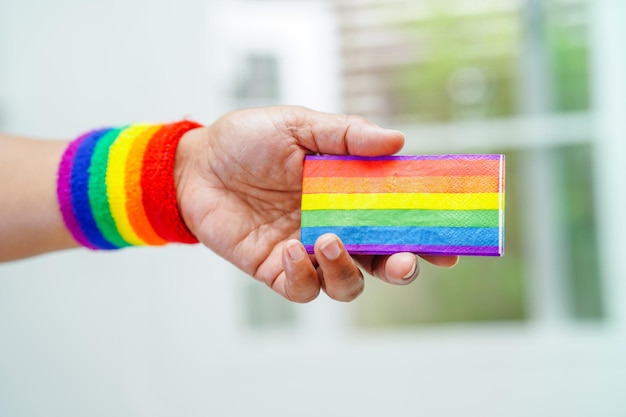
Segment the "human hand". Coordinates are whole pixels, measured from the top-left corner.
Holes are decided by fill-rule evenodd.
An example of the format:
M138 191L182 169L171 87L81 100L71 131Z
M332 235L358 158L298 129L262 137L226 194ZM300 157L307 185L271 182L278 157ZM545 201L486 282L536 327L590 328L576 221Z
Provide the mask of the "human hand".
M383 129L359 117L316 112L305 108L285 106L234 111L225 115L208 127L192 130L183 137L178 148L175 173L179 205L184 221L201 242L221 256L291 301L307 302L316 298L322 288L334 300L352 301L364 290L364 278L359 266L372 275L392 284L403 285L412 282L418 276L419 268L416 255L400 252L389 256L350 256L337 236L329 234L320 237L316 243L314 255L307 255L299 239L303 161L306 154L348 154L366 156L390 155L399 151L404 143L403 133ZM425 260L443 267L453 266L459 259L455 256L422 256Z

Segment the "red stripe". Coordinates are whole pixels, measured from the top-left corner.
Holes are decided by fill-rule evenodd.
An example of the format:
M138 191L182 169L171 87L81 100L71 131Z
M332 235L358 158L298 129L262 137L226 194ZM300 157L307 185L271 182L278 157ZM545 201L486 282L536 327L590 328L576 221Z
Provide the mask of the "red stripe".
M180 122L166 125L157 131L148 144L144 158L141 179L141 185L143 192L142 199L147 218L155 231L158 235L169 242L194 243L198 242L197 238L187 228L178 210L174 171L176 152L177 146L183 134L190 130L202 126L194 122L188 121Z
M489 159L456 159L452 160L376 160L372 161L352 160L305 160L303 173L304 177L391 177L446 176L488 176L492 175L499 176L501 160Z

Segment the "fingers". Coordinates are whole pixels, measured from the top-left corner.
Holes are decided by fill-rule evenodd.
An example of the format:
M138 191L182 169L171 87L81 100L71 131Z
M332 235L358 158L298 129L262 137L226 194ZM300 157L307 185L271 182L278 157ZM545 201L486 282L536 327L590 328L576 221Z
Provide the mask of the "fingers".
M282 260L284 271L276 278L272 284L272 289L287 299L294 302L303 303L310 302L319 295L320 289L317 272L303 246L298 240L290 240L285 245L282 252Z
M404 144L404 134L398 131L384 129L359 116L347 116L327 113L323 113L300 107L284 107L283 112L283 122L291 134L299 141L300 145L313 152L325 154L347 154L365 156L391 155L401 150Z
M459 261L459 256L453 256L431 255L420 255L421 258L437 266L447 268L451 268L455 266Z
M398 253L388 256L356 256L355 258L360 265L371 275L391 284L398 285L406 285L414 281L417 277L419 273L419 264L416 255L409 253Z
M339 301L352 301L362 293L364 286L364 280L361 271L347 252L338 237L331 234L320 236L315 245L315 256L319 264L318 268L316 269L299 241L291 240L286 243L282 252L282 256L284 271L274 281L271 286L277 292L291 301L304 303L311 301L317 297L322 288L330 298Z
M365 255L350 257L338 236L331 234L324 234L315 243L315 257L320 266L316 269L301 243L297 240L291 240L286 243L282 252L282 258L284 270L272 283L272 288L288 300L301 303L305 303L315 299L322 288L330 298L339 301L353 301L364 291L364 277L357 263L363 267L368 273L388 283L396 285L406 285L414 281L419 274L419 265L417 256L411 253L398 253L388 256L379 256ZM441 267L454 267L458 261L458 256L419 255L422 259Z
M326 234L319 237L315 245L315 252L316 258L319 264L318 275L322 287L329 297L338 301L351 301L358 297L363 291L364 287L364 279L362 273L337 236L332 234Z
M354 256L358 263L371 275L391 284L398 285L405 285L410 283L416 279L419 274L419 268L418 257L411 253L397 253L389 256ZM459 260L459 256L425 255L419 255L419 257L430 263L440 267L451 268L457 264Z

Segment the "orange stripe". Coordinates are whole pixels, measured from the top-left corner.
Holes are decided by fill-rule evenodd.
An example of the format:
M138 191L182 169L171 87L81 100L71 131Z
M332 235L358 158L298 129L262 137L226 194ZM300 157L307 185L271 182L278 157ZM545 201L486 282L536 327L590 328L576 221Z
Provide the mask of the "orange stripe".
M303 177L412 177L435 176L480 176L499 175L501 161L497 159L454 159L452 160L377 160L373 161L351 160L305 160Z
M144 156L149 141L163 125L155 125L147 129L136 137L129 152L127 161L126 170L125 187L127 191L127 199L126 206L130 223L136 234L149 245L157 246L167 244L166 240L162 238L155 232L148 219L142 201L143 195L141 185L141 175Z
M500 186L498 176L486 176L453 177L447 176L409 177L304 177L302 194L327 193L456 193L496 193L500 191Z

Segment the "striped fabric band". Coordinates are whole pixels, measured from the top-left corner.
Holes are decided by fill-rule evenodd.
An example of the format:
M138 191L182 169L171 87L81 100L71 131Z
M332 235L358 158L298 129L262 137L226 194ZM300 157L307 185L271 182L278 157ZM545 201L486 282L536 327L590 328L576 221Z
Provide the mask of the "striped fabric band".
M71 142L64 153L58 170L57 194L61 212L67 228L78 243L90 249L117 249L128 246L163 245L169 242L196 243L197 239L186 227L178 210L173 172L177 145L184 133L201 125L189 120L163 125L136 124L119 128L108 128L91 131Z
M504 249L504 156L492 154L478 155L392 156L376 157L340 156L307 156L304 162L301 222L301 239L308 252L312 254L315 242L324 232L339 235L350 254L389 254L404 251L424 254L502 256Z

